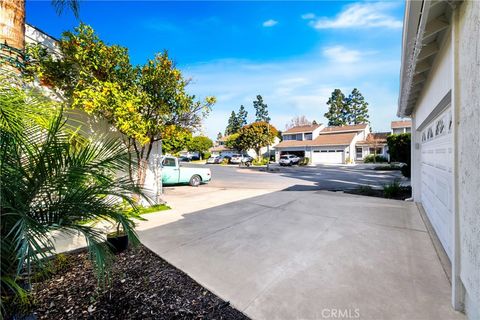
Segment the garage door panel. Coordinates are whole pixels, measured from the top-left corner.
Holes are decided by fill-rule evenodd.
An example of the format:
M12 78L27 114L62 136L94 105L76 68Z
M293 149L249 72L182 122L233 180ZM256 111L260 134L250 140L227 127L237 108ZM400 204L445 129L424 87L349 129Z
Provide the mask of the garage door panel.
M317 164L339 164L344 162L344 153L343 149L337 149L314 149L312 152L312 163Z
M422 132L421 157L421 200L429 219L445 249L450 258L452 257L453 229L452 231L453 215L453 176L452 135L449 128L444 127L440 130L439 122L448 123L448 118L452 116L448 108L446 111L425 126L425 128Z

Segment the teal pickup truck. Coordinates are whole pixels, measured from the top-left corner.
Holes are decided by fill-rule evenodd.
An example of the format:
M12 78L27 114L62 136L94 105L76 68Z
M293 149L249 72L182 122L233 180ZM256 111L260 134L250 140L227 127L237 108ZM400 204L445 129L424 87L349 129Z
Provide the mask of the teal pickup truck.
M210 182L211 178L211 170L207 168L185 167L181 167L177 158L168 156L167 156L162 159L162 183L166 185L187 183L193 186L198 186L202 183Z

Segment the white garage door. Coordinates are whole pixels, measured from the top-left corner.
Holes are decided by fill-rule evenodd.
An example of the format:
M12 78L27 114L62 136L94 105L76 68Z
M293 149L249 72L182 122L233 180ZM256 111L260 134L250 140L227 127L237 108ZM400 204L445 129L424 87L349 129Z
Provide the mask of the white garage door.
M434 228L448 255L452 260L453 230L453 157L452 118L450 108L447 108L447 110L433 120L422 130L421 137L421 200L424 208Z
M331 148L333 149L314 149L312 153L312 163L315 164L325 164L323 163L332 164L340 164L344 162L344 150L342 149L337 149Z

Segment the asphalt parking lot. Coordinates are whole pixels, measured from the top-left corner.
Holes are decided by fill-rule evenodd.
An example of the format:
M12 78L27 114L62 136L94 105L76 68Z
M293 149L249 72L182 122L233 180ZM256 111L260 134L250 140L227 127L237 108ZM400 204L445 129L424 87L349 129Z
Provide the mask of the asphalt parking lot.
M408 180L402 177L400 171L381 171L373 170L373 166L357 165L330 165L301 167L297 166L287 167L281 167L275 163L271 165L272 172L267 172L264 167L255 167L247 168L230 165L229 166L215 165L189 164L181 164L185 166L192 166L207 167L211 169L212 173L212 181L203 187L229 188L268 189L300 191L305 190L343 190L354 189L360 186L367 185L371 186L375 188L380 188L398 178L404 184L408 184Z

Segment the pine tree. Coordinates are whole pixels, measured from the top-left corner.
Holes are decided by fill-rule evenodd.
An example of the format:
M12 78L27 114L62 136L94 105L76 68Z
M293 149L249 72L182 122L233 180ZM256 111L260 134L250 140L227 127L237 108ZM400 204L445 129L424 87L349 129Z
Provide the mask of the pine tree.
M239 127L240 128L246 125L247 123L247 119L248 113L245 109L243 105L241 105L239 110L237 114L237 123Z
M270 119L268 115L268 106L263 101L263 99L261 95L257 95L257 100L253 102L254 108L255 108L256 122L261 121L269 122L271 120Z
M234 111L232 111L232 112L229 119L228 120L227 126L225 132L225 136L231 135L232 134L236 132L237 123L237 119L236 115Z
M350 112L345 96L340 89L335 89L326 104L329 105L329 109L327 113L323 114L328 121L328 126L338 126L350 124L349 123Z
M221 132L218 132L217 137L217 141L221 139L223 136Z
M357 88L354 88L351 93L347 99L347 103L349 107L350 114L349 121L350 124L365 124L369 123L368 104L363 96Z

